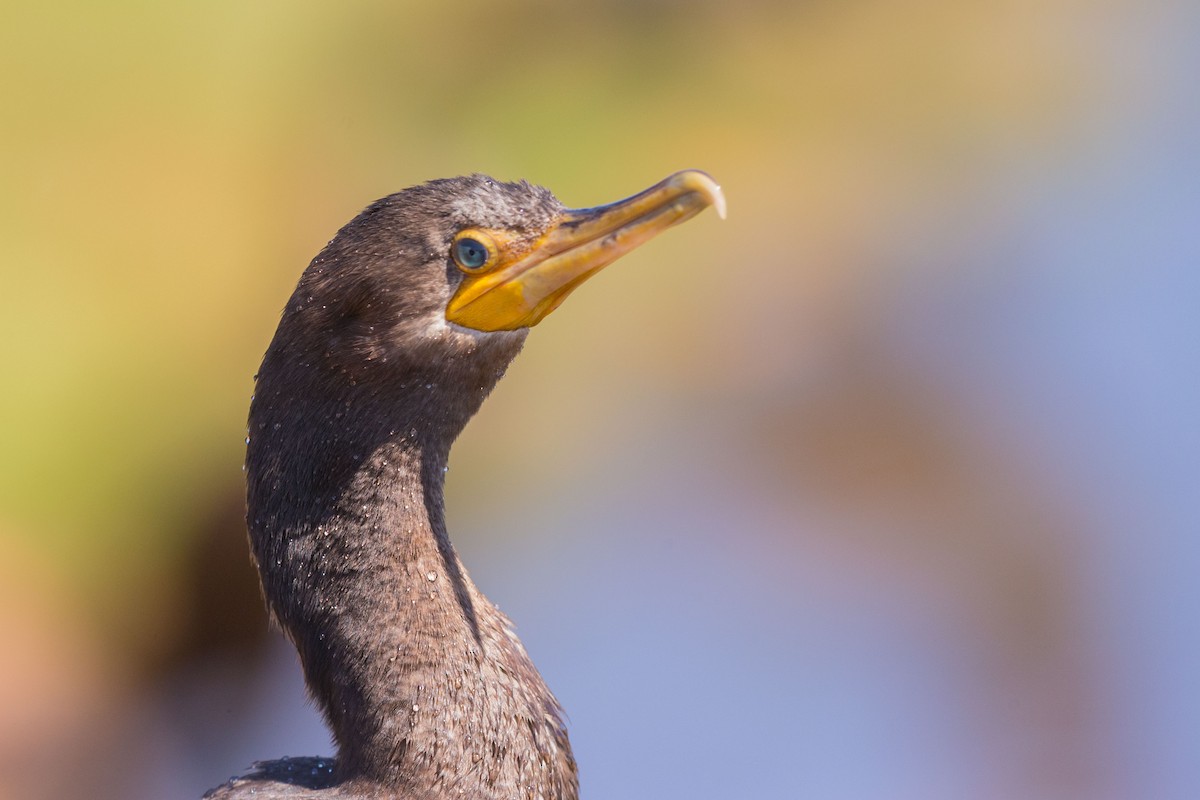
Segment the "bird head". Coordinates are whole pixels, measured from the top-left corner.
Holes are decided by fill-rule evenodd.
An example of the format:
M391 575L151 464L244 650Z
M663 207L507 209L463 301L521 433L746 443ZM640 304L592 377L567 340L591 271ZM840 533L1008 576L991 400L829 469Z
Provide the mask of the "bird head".
M425 416L445 420L450 431L465 423L519 351L529 328L548 316L579 285L625 253L712 205L723 215L724 200L718 185L705 172L682 171L627 199L593 208L568 209L547 190L524 182L506 183L481 175L436 180L398 192L373 203L340 230L303 273L260 370L254 418L279 415L325 420L331 407L364 408L363 401L390 403L403 396L416 397L405 409L438 408Z
M724 199L718 186L707 174L692 170L677 173L639 194L611 204L586 209L568 209L546 189L523 182L509 183L478 175L432 181L389 196L372 204L343 228L306 270L284 316L294 318L298 328L326 338L321 349L348 368L387 357L397 341L422 351L428 346L469 353L491 338L518 347L525 330L543 320L581 283L627 252L713 204L723 216Z

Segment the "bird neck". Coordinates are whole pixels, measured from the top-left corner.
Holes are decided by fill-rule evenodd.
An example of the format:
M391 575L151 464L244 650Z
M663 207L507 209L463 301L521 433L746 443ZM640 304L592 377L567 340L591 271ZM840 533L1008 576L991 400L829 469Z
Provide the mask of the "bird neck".
M328 720L338 746L338 771L346 780L383 784L416 797L465 796L482 798L537 797L570 800L578 796L575 768L559 706L528 657L507 620L475 587L449 541L444 520L443 486L452 432L427 428L419 415L372 428L365 419L380 419L380 409L368 410L360 420L341 420L356 407L341 402L319 414L294 415L304 398L260 405L252 414L247 466L250 536L271 610L298 648L309 687ZM354 442L337 439L345 431L371 431L371 436Z

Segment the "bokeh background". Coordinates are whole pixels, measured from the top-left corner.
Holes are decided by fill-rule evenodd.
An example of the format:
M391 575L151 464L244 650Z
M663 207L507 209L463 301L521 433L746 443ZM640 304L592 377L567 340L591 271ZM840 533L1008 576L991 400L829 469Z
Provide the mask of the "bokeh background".
M1200 5L1180 0L637 2L60 2L9 1L0 22L0 798L192 799L258 758L331 752L326 734L305 698L292 651L267 627L243 540L240 460L251 378L298 272L342 223L373 199L424 179L474 171L544 183L572 206L623 197L682 167L704 167L726 186L729 220L708 213L610 268L547 320L454 451L449 485L452 533L477 582L509 613L570 716L585 798L1163 799L1200 797Z

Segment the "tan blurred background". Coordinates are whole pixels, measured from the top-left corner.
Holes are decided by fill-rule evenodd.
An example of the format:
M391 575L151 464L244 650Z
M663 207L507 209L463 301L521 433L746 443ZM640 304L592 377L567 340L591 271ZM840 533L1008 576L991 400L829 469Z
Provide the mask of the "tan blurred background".
M299 271L338 227L374 198L428 178L477 171L545 184L572 206L616 200L684 166L708 169L727 189L729 221L708 214L621 261L533 333L523 355L455 449L450 476L451 529L478 582L513 618L569 713L586 798L1194 798L1200 796L1200 431L1200 9L1183 1L632 2L40 3L16 0L0 8L0 644L0 798L194 798L258 758L331 752L286 646L268 630L242 539L240 460L251 377Z

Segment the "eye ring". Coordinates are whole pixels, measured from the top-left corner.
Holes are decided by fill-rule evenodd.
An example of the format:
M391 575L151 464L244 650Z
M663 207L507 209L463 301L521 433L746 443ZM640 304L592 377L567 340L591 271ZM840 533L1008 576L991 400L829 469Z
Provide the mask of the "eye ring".
M458 268L467 274L476 274L486 270L495 264L498 254L498 250L492 237L481 231L471 229L458 232L451 245L451 256Z

